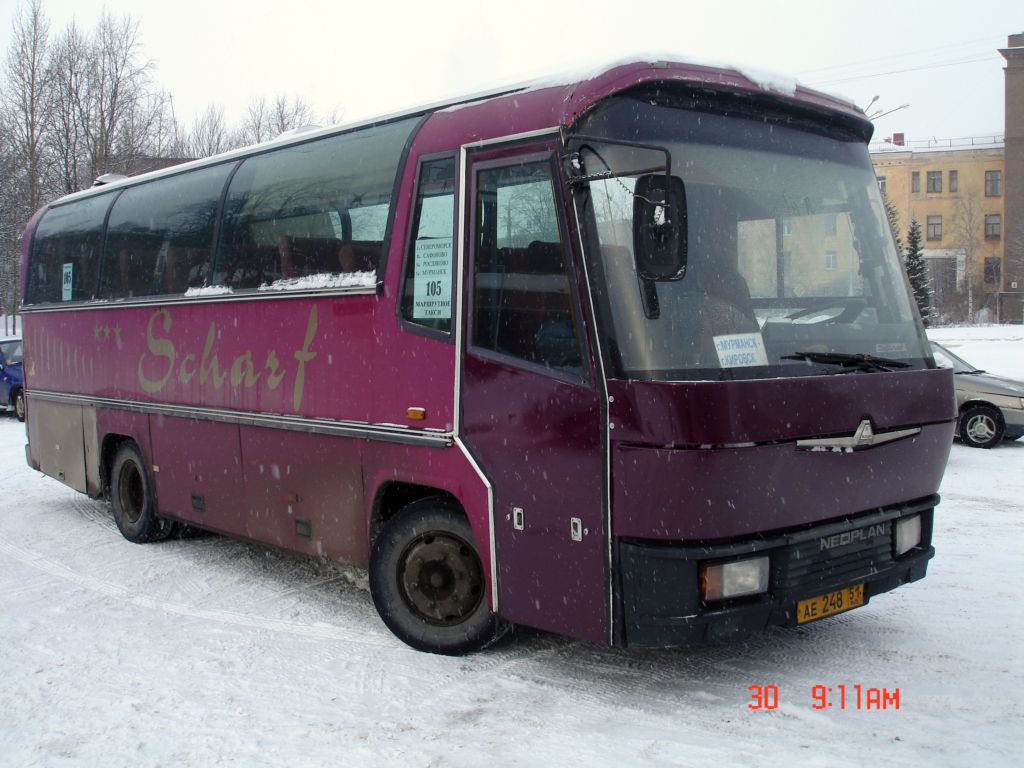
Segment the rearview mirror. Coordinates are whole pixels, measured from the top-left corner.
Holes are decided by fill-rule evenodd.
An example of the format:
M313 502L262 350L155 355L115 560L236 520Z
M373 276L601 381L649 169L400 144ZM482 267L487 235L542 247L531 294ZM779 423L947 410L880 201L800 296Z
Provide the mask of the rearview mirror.
M635 185L633 209L634 250L638 274L643 279L660 281L681 279L685 275L687 258L687 217L684 185L679 177L662 174L651 174L638 177Z

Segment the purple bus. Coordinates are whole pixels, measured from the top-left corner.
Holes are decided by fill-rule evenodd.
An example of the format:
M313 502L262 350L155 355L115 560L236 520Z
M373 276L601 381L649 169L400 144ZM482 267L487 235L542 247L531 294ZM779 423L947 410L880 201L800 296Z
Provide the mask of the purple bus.
M866 147L873 127L855 107L817 92L768 88L734 70L666 62L636 62L568 82L521 87L345 127L306 133L69 195L38 211L24 235L22 272L29 465L94 498L108 497L120 532L132 542L159 542L183 524L368 568L373 601L387 627L412 647L450 655L481 649L515 623L617 646L671 646L713 641L773 625L798 625L848 610L927 573L934 509L956 419L951 374L936 367L892 240Z

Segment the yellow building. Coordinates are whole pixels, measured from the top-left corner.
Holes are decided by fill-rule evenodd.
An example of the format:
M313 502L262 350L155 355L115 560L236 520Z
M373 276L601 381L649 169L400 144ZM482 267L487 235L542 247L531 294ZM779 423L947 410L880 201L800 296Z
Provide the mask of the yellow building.
M916 220L921 227L922 244L933 290L933 306L938 315L953 320L965 320L972 311L975 319L998 321L1000 312L1000 292L1018 290L1018 285L1002 284L1007 271L1004 264L1004 224L1005 166L1002 136L985 139L959 141L957 146L909 148L895 145L873 146L871 156L880 188L898 212L903 244L912 221Z

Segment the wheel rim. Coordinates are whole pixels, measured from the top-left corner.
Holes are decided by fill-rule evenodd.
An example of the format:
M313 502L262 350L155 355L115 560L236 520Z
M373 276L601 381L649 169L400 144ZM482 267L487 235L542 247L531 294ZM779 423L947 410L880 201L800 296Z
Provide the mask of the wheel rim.
M483 572L479 559L471 546L460 538L451 534L432 532L418 537L407 548L402 556L398 579L403 599L418 616L428 623L440 626L452 626L460 623L477 609L483 597Z
M25 414L24 395L19 392L16 397L15 402L15 409L16 415L19 419L24 420Z
M987 442L993 438L996 433L996 425L993 419L986 414L976 414L969 419L966 426L966 431L971 440L977 442L982 443Z
M119 505L125 519L130 523L137 523L142 516L145 496L142 474L135 462L128 462L122 467L118 480L118 492Z

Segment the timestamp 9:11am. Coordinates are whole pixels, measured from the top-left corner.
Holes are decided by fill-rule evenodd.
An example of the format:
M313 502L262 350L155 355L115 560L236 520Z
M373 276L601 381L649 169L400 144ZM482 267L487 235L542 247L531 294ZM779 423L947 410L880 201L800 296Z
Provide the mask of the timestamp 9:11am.
M898 687L893 689L863 686L859 684L848 685L838 684L834 686L814 685L811 689L812 708L817 710L834 709L879 710L900 709L900 691ZM779 689L777 685L750 685L747 689L751 695L751 700L747 706L753 710L775 710L779 704Z

